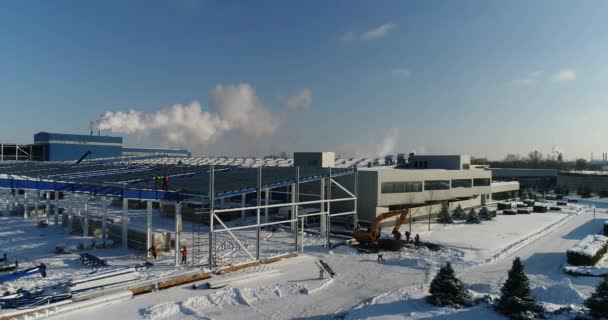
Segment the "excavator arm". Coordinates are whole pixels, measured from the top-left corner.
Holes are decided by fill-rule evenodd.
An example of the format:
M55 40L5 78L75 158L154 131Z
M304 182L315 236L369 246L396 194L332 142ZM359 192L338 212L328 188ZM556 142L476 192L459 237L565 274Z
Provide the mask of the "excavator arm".
M361 230L355 230L353 233L353 237L360 242L378 242L379 238L379 226L381 222L385 220L399 215L392 232L396 240L401 240L401 233L398 231L400 227L405 221L409 213L409 209L403 209L401 210L397 210L385 212L380 215L376 217L367 231Z

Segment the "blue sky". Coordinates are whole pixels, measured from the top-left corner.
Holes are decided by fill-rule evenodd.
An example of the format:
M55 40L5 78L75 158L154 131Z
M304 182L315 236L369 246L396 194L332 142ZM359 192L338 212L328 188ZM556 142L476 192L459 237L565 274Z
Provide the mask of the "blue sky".
M185 146L200 154L226 154L237 155L304 150L332 150L347 155L374 155L386 152L465 153L497 159L509 152L524 154L535 148L548 153L555 147L563 151L568 159L608 151L608 106L608 24L605 17L608 1L513 1L207 1L187 0L179 1L0 1L0 108L2 116L1 141L30 143L35 131L88 133L90 121L98 119L104 112L138 111L138 119L148 126L132 131L116 125L114 135L124 135L128 145L174 147ZM194 117L185 116L187 132L181 132L176 122L157 123L172 105L190 106L193 101L200 101L200 112ZM263 121L261 130L250 130Z

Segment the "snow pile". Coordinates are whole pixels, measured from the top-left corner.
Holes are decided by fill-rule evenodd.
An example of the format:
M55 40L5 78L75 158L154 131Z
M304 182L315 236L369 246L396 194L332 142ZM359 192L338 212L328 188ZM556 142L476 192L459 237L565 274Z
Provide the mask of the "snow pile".
M426 299L428 288L424 286L417 286L415 287L404 288L391 292L382 294L369 300L350 310L345 314L344 319L350 320L361 319L427 319L434 318L457 319L505 319L490 308L483 304L477 305L470 308L455 309L450 307L437 307L427 303Z
M564 272L568 274L576 275L591 276L595 276L599 277L604 276L608 276L608 267L590 266L568 266L564 267Z
M532 293L535 298L540 301L543 302L561 305L576 304L581 304L584 299L582 295L572 286L570 279L566 278L561 282L547 287L543 286L537 287L532 289Z
M169 302L155 305L154 305L146 309L142 312L145 318L151 320L158 320L165 319L180 313L180 309L179 305L172 301Z
M575 245L575 246L568 250L568 253L572 252L573 253L590 257L594 257L601 250L605 248L608 243L608 237L600 235L588 235Z

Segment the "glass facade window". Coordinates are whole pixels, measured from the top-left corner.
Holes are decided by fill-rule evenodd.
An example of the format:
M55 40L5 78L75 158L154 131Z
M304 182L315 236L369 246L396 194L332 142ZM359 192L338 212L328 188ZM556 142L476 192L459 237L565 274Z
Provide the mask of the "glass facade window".
M381 184L381 193L405 193L418 192L422 192L422 182L386 182Z
M470 179L455 179L451 181L451 187L454 188L471 188L472 186L472 180Z
M478 178L473 180L473 184L475 187L490 186L491 184L491 179L487 178Z
M434 180L430 181L425 181L424 184L424 189L427 190L449 190L450 188L450 180Z

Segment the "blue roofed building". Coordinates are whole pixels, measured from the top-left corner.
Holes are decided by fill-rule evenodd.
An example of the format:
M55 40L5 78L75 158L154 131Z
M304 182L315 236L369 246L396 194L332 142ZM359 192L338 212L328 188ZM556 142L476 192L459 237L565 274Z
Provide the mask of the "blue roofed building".
M34 135L34 144L41 153L42 161L66 161L77 160L90 151L87 159L119 157L122 155L122 137L86 135L40 132Z

